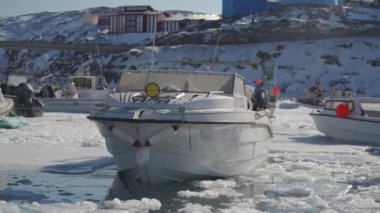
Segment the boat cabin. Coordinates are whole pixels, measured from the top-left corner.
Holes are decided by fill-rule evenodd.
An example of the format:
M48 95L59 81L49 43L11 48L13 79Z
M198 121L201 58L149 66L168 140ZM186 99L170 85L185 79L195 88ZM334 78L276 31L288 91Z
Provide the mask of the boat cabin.
M120 96L118 99L121 101L132 100L132 102L140 102L151 101L162 102L159 100L166 100L165 103L173 102L176 98L190 93L194 94L191 99L195 97L198 99L202 97L206 99L210 94L221 95L225 97L214 98L213 103L223 100L227 101L220 105L226 108L233 108L248 109L252 108L252 104L248 104L251 98L247 96L244 79L243 77L233 73L190 71L139 71L129 71L125 72L121 75L117 91ZM121 97L123 92L124 96L124 100ZM207 102L208 106L211 102ZM127 96L132 98L126 98Z
M325 111L330 111L333 113L335 113L338 107L338 106L343 104L347 106L348 106L349 112L351 114L370 117L380 117L380 99L370 98L335 98L333 99L328 99L325 101L324 108Z
M70 78L70 82L73 82L77 89L91 89L95 90L96 88L96 83L97 81L95 76L71 76Z
M130 71L122 73L117 91L145 91L145 88L148 83L153 82L159 86L161 92L181 92L204 93L211 93L209 92L228 94L236 94L245 95L244 85L244 81L242 77L235 74L229 73L203 72L189 72L185 71L181 72L175 71Z

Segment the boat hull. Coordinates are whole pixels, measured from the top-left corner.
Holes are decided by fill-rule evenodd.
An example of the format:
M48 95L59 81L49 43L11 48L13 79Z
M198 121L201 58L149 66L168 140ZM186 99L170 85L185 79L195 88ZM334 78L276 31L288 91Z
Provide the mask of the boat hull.
M13 108L14 106L14 101L12 99L8 98L3 98L1 102L0 103L0 118L7 116Z
M233 123L223 122L194 122L174 123L155 121L145 122L140 120L136 122L130 121L106 121L95 120L102 134L105 138L108 150L114 157L118 170L122 172L129 182L137 181L147 183L181 182L195 179L225 177L231 176L250 171L259 164L266 160L267 148L271 138L271 133L268 125L255 122Z
M356 116L351 116L347 118L339 118L333 115L328 115L317 113L310 113L313 119L317 129L324 134L329 137L346 141L359 142L359 143L380 145L380 119L376 118L372 118Z

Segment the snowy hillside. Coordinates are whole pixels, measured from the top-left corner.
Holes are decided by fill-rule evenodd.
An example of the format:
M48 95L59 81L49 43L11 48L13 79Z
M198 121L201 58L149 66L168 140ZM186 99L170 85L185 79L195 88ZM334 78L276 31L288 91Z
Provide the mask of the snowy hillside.
M275 41L293 40L320 39L338 37L347 37L363 35L380 35L380 9L361 8L305 6L300 6L286 6L278 10L254 16L244 17L238 20L226 21L222 24L223 30L220 41L221 44L252 43ZM171 45L187 43L198 44L215 44L218 39L219 31L207 30L205 31L197 31L186 33L181 32L167 36L159 40L158 44L166 45L170 43Z
M271 59L275 61L276 69L276 81L280 85L283 95L291 97L300 97L314 82L316 77L321 76L322 86L327 93L330 88L336 87L341 75L348 75L351 81L350 87L354 89L358 95L380 96L380 38L380 10L364 8L336 8L300 6L296 7L292 6L254 17L246 17L230 22L224 21L222 33L217 29L211 29L200 31L194 30L174 33L157 40L158 46L154 47L155 55L155 69L164 69L209 70L208 66L185 65L178 63L169 63L163 61L184 60L212 60L214 57L220 61L237 61L261 63L265 59ZM59 76L65 76L75 74L92 73L96 74L100 72L99 64L109 80L117 80L117 73L127 69L150 69L152 50L150 46L137 46L125 53L99 54L72 51L62 52L54 50L46 52L21 50L8 52L0 49L0 70L5 70L8 66L12 72L27 73L32 73L38 76L53 73ZM101 34L104 29L94 26L83 26L80 20L84 10L58 13L43 13L4 18L0 18L0 40L11 40L40 39L46 41L57 41L67 43L78 43L82 42L111 44L132 43L151 39L151 34L129 34L114 36ZM261 76L261 66L253 67L245 65L225 65L215 64L210 70L229 72L236 72L246 77L249 82ZM113 9L107 8L95 8L89 10L98 13L107 13ZM168 11L176 15L188 16L193 13L179 11ZM215 48L220 34L220 47ZM0 79L5 77L0 75Z
M216 58L220 61L239 61L244 62L248 61L260 63L262 59L269 58L273 59L276 65L276 80L285 96L298 97L303 96L304 90L314 84L316 78L320 75L322 83L321 86L328 93L330 89L339 87L338 82L342 75L348 75L351 82L348 86L352 87L358 95L380 96L380 39L372 37L360 37L356 38L348 38L306 41L261 43L257 44L223 45L218 48ZM194 60L192 61L212 60L215 49L215 46L207 45L182 45L176 46L155 48L156 54L155 68L166 70L174 69L197 70L209 70L208 66L185 65L181 63L173 63L163 62L166 60ZM141 53L139 49L134 49L124 55L116 57L108 57L108 69L115 72L119 70L115 65L123 65L129 69L134 67L142 69L150 69L151 47L145 47ZM250 81L255 79L262 78L262 67L254 67L247 65L235 65L215 64L210 70L229 72L236 72L245 77Z
M101 7L99 8L95 8L79 11L55 12L47 12L10 17L0 17L0 41L26 41L24 40L33 41L51 42L68 43L112 43L116 41L118 44L139 42L152 35L142 35L140 39L131 40L129 36L121 35L108 37L104 37L104 33L108 32L108 28L103 26L83 25L81 20L84 14L88 12L99 15L110 14L116 14L116 8L111 8ZM137 37L135 34L133 37Z

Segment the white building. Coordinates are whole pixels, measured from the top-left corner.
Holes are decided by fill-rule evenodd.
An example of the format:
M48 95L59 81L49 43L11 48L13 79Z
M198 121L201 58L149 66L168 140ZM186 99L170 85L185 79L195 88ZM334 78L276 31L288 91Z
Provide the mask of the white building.
M85 25L97 25L98 23L98 16L94 15L90 14L92 13L87 12L83 15L82 19L82 23Z

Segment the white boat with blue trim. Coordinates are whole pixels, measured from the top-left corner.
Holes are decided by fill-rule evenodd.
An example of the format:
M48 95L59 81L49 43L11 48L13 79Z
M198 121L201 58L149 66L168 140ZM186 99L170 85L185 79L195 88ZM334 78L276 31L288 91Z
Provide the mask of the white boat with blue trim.
M267 159L267 149L272 137L269 109L252 110L249 96L246 93L246 87L244 78L234 73L173 71L127 71L122 74L117 91L109 96L106 104L96 105L91 112L88 118L96 123L106 142L107 148L114 158L121 178L125 181L132 181L146 183L158 183L179 182L197 179L227 177L251 171Z

